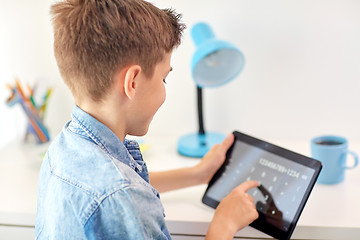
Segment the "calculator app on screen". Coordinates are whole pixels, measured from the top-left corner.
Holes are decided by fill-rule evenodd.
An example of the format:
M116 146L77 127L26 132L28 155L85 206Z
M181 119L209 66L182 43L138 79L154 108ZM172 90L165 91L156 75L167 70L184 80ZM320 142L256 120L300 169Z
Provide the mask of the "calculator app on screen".
M295 215L313 175L316 170L298 163L289 161L287 159L243 142L237 142L234 146L232 155L237 157L230 157L226 169L218 179L207 191L207 196L220 202L225 196L229 194L232 190L243 182L249 180L255 180L259 182L260 187L251 189L248 192L254 199L258 211L268 216L269 222L273 216L275 223L281 218L281 224L280 228L286 231Z

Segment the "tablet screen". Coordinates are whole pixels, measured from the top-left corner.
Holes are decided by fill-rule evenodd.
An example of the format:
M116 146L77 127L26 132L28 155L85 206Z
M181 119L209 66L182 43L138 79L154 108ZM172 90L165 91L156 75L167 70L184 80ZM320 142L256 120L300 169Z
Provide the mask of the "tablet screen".
M270 227L261 227L261 230L267 230L274 233L274 228L280 230L275 232L290 234L295 226L308 196L314 184L321 167L321 164L317 161L265 142L234 131L235 139L234 144L229 150L226 160L224 164L215 175L210 183L203 200L205 204L216 207L218 203L236 187L245 181L250 180L255 180L259 182L259 187L249 190L248 193L254 198L256 207L259 214L259 218L255 224L262 225L265 223Z

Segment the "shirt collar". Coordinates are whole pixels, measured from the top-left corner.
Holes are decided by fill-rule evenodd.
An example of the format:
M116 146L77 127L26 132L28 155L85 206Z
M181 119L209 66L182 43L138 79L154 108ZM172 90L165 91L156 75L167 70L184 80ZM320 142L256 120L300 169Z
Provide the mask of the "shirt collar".
M142 160L141 155L139 150L140 158L134 159L132 155L135 155L128 152L136 149L138 150L139 148L138 144L134 141L124 140L124 143L106 126L81 109L77 106L75 106L72 112L72 120L69 125L69 129L76 133L83 135L86 135L105 152L115 159L118 160L127 165L137 172L141 173L143 169L144 162Z

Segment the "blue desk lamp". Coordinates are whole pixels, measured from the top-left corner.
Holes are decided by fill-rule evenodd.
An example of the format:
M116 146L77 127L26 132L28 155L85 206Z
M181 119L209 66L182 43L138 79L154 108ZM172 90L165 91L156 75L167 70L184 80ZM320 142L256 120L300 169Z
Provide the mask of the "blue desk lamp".
M234 79L242 70L244 66L244 57L241 51L231 44L227 42L217 39L209 25L205 23L196 23L191 30L191 36L196 46L196 50L191 61L191 70L193 78L197 86L197 95L198 113L199 129L198 133L186 135L180 138L178 144L178 152L182 155L190 157L203 157L214 144L222 142L225 136L221 133L209 132L205 132L204 126L202 102L202 88L209 87L217 87L225 84Z

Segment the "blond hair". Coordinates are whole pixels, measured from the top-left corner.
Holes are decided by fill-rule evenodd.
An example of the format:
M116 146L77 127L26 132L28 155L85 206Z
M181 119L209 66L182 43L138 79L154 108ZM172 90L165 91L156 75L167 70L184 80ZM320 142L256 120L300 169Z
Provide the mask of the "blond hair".
M180 21L181 15L177 14L172 10L168 9L161 10L146 1L138 0L67 0L54 4L51 8L51 13L53 17L54 39L54 52L61 75L75 97L85 94L95 101L100 101L111 85L114 73L130 64L139 64L146 75L152 76L155 65L163 59L164 55L180 44L182 32L185 27Z

